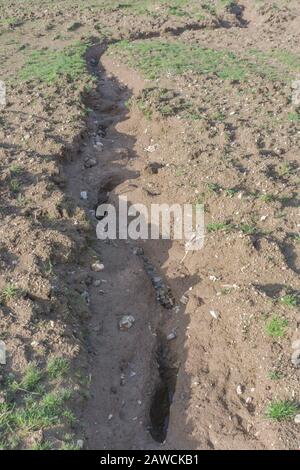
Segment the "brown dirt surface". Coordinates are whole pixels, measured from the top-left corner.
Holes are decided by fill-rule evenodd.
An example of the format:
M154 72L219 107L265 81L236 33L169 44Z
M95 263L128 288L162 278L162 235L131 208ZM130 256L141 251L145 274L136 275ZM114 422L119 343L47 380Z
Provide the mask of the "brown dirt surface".
M300 341L299 318L300 293L299 166L300 107L295 100L295 81L300 79L300 6L297 0L210 0L64 1L32 0L0 3L1 79L6 85L6 103L0 110L0 348L6 348L6 361L0 361L0 449L299 449L299 425L294 418L300 411L299 366L290 360ZM202 250L185 253L184 242L168 240L98 240L96 236L96 205L107 201L115 205L126 196L128 204L202 203L205 211L205 241ZM119 327L124 316L133 316L131 328Z

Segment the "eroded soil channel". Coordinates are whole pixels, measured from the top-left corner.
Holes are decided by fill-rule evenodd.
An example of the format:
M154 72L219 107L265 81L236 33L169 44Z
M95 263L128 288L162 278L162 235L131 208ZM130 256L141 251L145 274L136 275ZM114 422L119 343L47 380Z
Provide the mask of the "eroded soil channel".
M168 350L168 342L161 340L163 326L166 316L170 316L175 304L170 289L144 252L144 248L138 247L129 240L119 240L101 241L96 239L96 224L95 209L100 203L109 202L117 206L118 197L126 194L130 204L130 189L138 185L135 181L139 176L135 163L138 159L134 149L136 137L123 131L123 123L132 119L125 104L132 92L105 68L100 61L104 49L95 44L87 53L88 68L97 78L97 87L86 96L86 104L90 109L86 131L77 157L65 167L71 195L80 207L84 208L89 219L95 230L95 234L89 241L89 250L84 261L84 266L76 275L79 279L88 277L88 282L82 290L82 294L88 303L91 311L91 317L89 323L90 395L81 417L81 428L78 432L83 433L89 449L125 449L154 448L166 438L170 406L175 388L177 370L173 367ZM134 319L133 325L124 332L119 323L125 315L131 315ZM99 269L92 269L95 263L100 265Z

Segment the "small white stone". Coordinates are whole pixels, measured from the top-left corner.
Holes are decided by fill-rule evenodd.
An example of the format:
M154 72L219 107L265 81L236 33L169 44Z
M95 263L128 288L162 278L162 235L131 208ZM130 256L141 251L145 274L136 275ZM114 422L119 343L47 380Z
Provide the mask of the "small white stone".
M294 419L294 421L296 424L300 424L300 414L297 414Z
M78 439L76 444L77 446L77 448L82 449L84 444L84 441L82 439Z
M172 331L171 333L167 335L167 340L170 341L176 339L177 336L175 331Z
M109 414L108 418L109 422L113 417L113 414Z
M96 262L91 265L91 269L96 272L99 272L104 270L104 264L103 264L98 261Z
M121 331L126 331L132 327L135 322L135 318L131 315L126 315L122 317L119 323L119 327Z
M238 395L242 395L243 393L243 389L245 388L241 385L238 385L236 389L236 391Z
M180 299L180 302L185 305L188 303L189 299L187 296L183 295L182 296Z
M80 193L80 197L82 200L86 200L88 199L88 195L87 191L81 191Z
M296 367L299 367L300 365L300 349L295 349L291 357L292 364Z
M220 315L219 312L218 312L214 310L210 310L209 312L211 316L215 319L218 319L219 315Z

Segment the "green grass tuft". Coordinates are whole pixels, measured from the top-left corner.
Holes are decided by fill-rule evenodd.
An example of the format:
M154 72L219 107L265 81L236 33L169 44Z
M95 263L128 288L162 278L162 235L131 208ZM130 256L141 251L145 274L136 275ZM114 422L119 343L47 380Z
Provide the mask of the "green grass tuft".
M63 76L67 78L69 81L73 81L82 75L86 70L86 64L83 56L88 46L88 43L77 43L72 46L67 47L62 50L40 50L33 53L21 70L20 74L20 78L26 81L39 80L48 84L56 81Z
M280 421L292 419L297 413L299 409L299 406L295 403L290 401L284 400L277 400L279 401L274 401L270 403L266 411L266 416L271 419L276 421Z
M284 336L286 331L286 329L288 326L288 320L280 317L277 315L275 315L267 322L266 327L266 332L268 336L275 338L279 338Z
M232 230L233 227L232 224L223 222L214 222L216 223L211 223L207 224L207 230L210 234L210 232L223 231L228 231Z
M221 49L203 48L196 44L190 44L177 40L173 42L166 42L158 40L141 40L133 42L123 40L111 46L111 50L119 54L132 66L140 69L147 79L155 79L164 74L169 73L175 75L180 75L189 71L200 74L213 74L224 80L245 81L254 76L273 81L289 81L300 68L300 61L296 54L289 54L285 51L274 51L264 52L257 50L249 50L240 55L228 49Z
M55 379L63 377L68 371L69 369L69 362L67 359L60 357L55 357L48 360L47 371L51 379Z
M282 296L280 300L283 305L290 307L297 307L299 303L299 298L294 294L287 294L287 295Z
M19 290L14 284L10 283L5 286L0 295L0 299L1 303L6 303L13 299L14 298L18 296Z
M32 363L28 365L28 366L22 379L20 383L20 388L30 392L36 391L38 388L39 382L41 381L42 377L42 373L36 364Z

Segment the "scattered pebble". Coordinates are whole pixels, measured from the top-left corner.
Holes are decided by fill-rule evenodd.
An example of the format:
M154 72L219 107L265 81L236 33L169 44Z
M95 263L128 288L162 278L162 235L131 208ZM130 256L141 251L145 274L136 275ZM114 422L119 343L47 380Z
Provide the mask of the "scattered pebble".
M218 312L214 310L210 310L209 312L211 316L215 319L218 319L219 315L220 315L219 312Z
M108 418L109 422L113 417L113 414L109 414Z
M300 365L300 349L296 349L293 353L291 357L292 364L296 367L299 367Z
M185 305L188 303L189 299L186 295L182 295L181 299L180 297L180 302Z
M166 285L154 267L149 261L147 257L143 255L142 257L144 262L144 268L152 283L155 289L157 301L166 309L170 309L174 307L174 298L171 291L170 287Z
M138 247L134 247L133 250L132 249L134 255L142 255L144 254L144 250L142 248Z
M244 387L243 386L239 384L236 389L236 391L238 395L242 395L244 390Z
M85 168L89 168L93 167L97 165L97 160L93 158L87 158L84 163Z
M167 340L170 341L176 339L177 335L175 331L172 331L171 333L167 335Z
M86 291L85 291L81 293L81 295L84 299L86 302L88 306L90 302L89 293Z
M78 439L76 444L77 448L82 449L84 444L84 441L82 439Z
M121 331L126 331L130 329L133 325L135 322L135 318L131 315L126 315L122 317L119 323L119 327Z
M87 191L81 191L80 193L80 197L82 200L86 200L88 199L88 195Z
M91 265L91 269L96 272L99 272L104 270L104 264L103 264L98 261L96 262Z
M150 145L144 149L146 152L152 153L156 151L157 147L157 145L153 144L155 145Z
M93 286L95 287L99 287L101 284L101 280L97 280L99 279L95 280L94 279Z
M296 424L300 424L300 414L297 414L294 419L294 421Z

